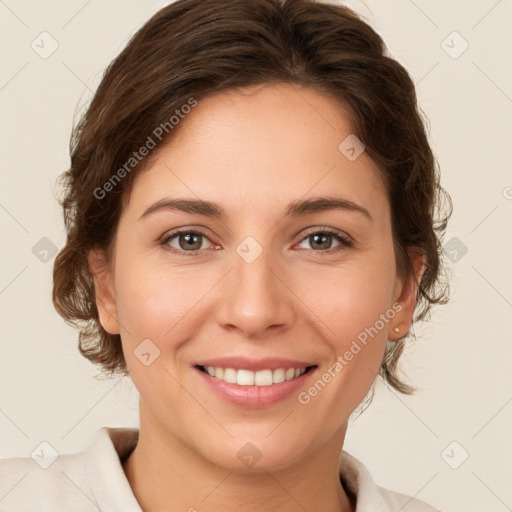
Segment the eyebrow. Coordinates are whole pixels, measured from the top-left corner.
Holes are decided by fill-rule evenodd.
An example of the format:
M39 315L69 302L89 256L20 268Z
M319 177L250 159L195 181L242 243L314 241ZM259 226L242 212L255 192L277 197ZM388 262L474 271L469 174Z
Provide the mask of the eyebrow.
M352 212L360 213L369 220L374 221L369 211L361 205L342 197L320 197L315 199L301 200L294 201L287 206L285 213L285 217L298 217L310 214L337 209ZM227 213L221 206L216 203L208 201L194 199L176 198L163 198L147 208L138 220L140 220L161 211L179 211L187 213L197 214L220 219L227 219Z

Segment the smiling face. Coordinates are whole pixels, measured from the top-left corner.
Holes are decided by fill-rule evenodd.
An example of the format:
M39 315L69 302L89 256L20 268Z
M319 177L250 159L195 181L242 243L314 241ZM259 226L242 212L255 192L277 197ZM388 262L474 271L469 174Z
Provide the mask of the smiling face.
M91 253L90 261L95 277L98 308L102 325L111 334L120 334L129 373L141 396L141 427L152 431L153 438L185 447L197 456L223 467L244 470L238 451L250 441L261 455L256 469L274 469L302 461L328 446L341 448L347 419L369 390L380 365L387 340L399 337L409 328L416 289L403 286L396 274L390 207L383 182L365 151L352 161L337 147L352 131L349 121L329 98L314 91L281 84L207 97L187 116L173 140L162 148L156 161L136 178L131 196L118 225L111 271L98 272L101 254ZM256 381L268 384L271 375L278 381L295 376L288 368L313 367L297 379L259 387L251 386L252 372L235 372L238 368L263 370ZM226 373L210 368L210 372L237 382L229 384L200 370L200 365L234 368ZM201 208L182 202L166 208L162 202L175 200L202 201ZM319 198L337 199L338 207L326 208ZM402 327L399 334L392 332L395 325Z

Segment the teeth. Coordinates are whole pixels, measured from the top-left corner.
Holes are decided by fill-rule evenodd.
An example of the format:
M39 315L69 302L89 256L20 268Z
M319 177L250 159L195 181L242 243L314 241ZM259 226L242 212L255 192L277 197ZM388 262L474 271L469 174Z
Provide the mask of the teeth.
M285 370L281 368L279 369L274 370L273 375L273 383L280 383L285 381L286 380L285 375Z
M268 369L262 370L255 372L244 369L223 368L207 366L203 368L211 376L229 383L235 383L242 386L267 386L284 382L299 377L305 373L306 368L288 369L279 368L274 370Z
M223 379L224 380L229 383L237 383L237 373L234 369L230 368L228 368L224 370L224 374Z
M238 370L237 375L237 384L239 385L243 385L247 386L250 385L254 385L255 381L255 373L251 371L245 370L241 369L243 370Z

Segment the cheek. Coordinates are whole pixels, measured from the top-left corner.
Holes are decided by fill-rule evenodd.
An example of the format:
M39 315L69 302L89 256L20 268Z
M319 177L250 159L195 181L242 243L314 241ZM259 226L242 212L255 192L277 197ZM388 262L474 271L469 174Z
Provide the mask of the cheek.
M308 305L312 303L311 309L317 314L310 317L316 324L316 329L324 334L324 338L330 349L331 373L334 374L332 390L342 388L352 396L354 407L364 397L375 377L380 366L388 338L389 325L396 313L390 301L392 295L394 282L394 272L385 266L375 264L339 269L334 279L319 279L316 284L314 279L309 281ZM302 290L303 297L306 290Z
M394 269L370 261L365 264L349 265L337 269L329 276L309 277L307 288L303 286L302 296L307 297L307 303L312 305L319 318L319 322L323 322L327 328L328 337L333 340L339 340L339 348L343 349L347 340L355 338L367 328L372 327L379 318L381 314L385 314L391 307L390 299L392 295L394 282ZM380 330L386 331L379 322Z
M139 392L150 403L159 396L169 398L166 393L175 390L170 394L176 397L180 396L180 389L173 386L173 380L165 370L176 367L179 348L194 336L195 317L192 313L194 305L205 292L201 292L189 278L174 272L144 265L136 272L125 274L122 283L117 289L117 308L121 331L122 346L128 370ZM162 388L162 382L170 387L165 393ZM144 362L145 353L150 354Z
M142 340L149 338L163 351L168 352L171 358L175 350L194 336L194 329L206 321L205 310L206 297L218 280L214 272L203 271L198 268L194 271L159 262L134 258L119 263L117 270L116 300L118 319L121 325L121 332L124 346L133 350Z

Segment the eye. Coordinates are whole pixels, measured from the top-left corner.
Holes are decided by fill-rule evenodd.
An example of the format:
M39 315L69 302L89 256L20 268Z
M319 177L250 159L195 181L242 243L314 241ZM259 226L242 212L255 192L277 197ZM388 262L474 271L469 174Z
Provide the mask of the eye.
M190 256L198 255L200 250L204 249L203 243L204 239L209 240L205 234L199 231L185 229L173 232L163 239L161 243L172 252L182 255L188 252ZM177 248L170 242L175 240L178 246Z
M312 247L317 249L313 251L321 253L319 254L337 252L353 246L353 241L339 231L329 228L322 228L322 230L313 231L306 235L301 242L309 241ZM332 249L332 241L333 237L340 244Z

